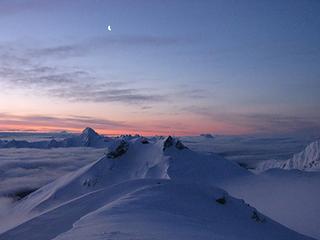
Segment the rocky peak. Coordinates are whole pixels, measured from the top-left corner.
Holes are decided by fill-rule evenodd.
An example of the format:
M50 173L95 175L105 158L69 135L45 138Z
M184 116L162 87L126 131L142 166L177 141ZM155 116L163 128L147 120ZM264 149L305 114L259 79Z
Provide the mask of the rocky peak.
M178 149L180 150L188 148L181 142L181 141L170 136L168 136L164 142L163 145L163 151L164 151L169 148L173 146L174 146Z
M107 154L107 157L112 159L117 158L121 156L127 152L129 148L129 143L127 141L123 140L121 140L119 144Z
M80 137L81 140L85 146L91 146L95 142L100 139L101 139L101 136L91 128L88 127L84 129L81 134Z
M82 131L81 136L98 136L100 135L96 132L95 131L95 130L89 127L87 127Z

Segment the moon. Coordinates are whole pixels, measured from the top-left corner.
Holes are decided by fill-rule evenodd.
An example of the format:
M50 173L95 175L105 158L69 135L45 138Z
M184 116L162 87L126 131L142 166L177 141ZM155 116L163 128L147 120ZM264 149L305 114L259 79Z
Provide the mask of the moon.
M112 31L111 26L109 24L107 27L108 31Z

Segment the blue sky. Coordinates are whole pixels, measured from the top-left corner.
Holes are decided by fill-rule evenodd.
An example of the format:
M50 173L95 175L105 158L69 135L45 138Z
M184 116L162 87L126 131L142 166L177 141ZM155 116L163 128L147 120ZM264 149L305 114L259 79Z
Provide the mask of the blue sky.
M320 66L320 2L315 0L257 1L92 1L1 0L0 5L0 80L3 90L0 94L2 120L0 124L1 130L43 130L66 129L77 130L89 124L108 133L127 132L174 134L197 134L203 132L226 134L267 133L309 133L320 132ZM107 25L112 25L112 32L107 31Z

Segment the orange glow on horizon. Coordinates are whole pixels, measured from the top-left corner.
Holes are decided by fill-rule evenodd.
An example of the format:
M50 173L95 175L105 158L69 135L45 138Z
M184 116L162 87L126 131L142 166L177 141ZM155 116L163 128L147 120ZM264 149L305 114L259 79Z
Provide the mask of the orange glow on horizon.
M52 132L67 131L73 133L79 133L86 127L92 127L96 131L101 134L108 135L136 134L147 136L163 135L184 136L198 135L202 133L222 134L229 135L236 135L247 134L252 130L244 128L229 126L224 125L226 124L216 124L215 126L211 126L203 127L200 129L195 128L195 125L187 129L189 130L173 130L168 128L164 129L153 130L152 126L143 127L139 127L124 129L107 129L96 126L90 126L72 127L68 126L64 127L51 125L47 124L41 125L34 125L30 124L0 124L0 131L3 132Z
M157 119L149 118L143 120L139 119L128 121L114 120L110 120L102 118L86 117L50 116L35 115L17 116L19 115L2 114L0 121L0 131L31 132L52 132L67 131L73 133L79 133L86 127L91 127L101 134L110 135L137 134L147 136L161 135L184 136L194 136L203 133L207 133L225 135L238 135L255 133L254 129L224 121L215 121L206 119L202 119L197 116L186 116L158 118Z

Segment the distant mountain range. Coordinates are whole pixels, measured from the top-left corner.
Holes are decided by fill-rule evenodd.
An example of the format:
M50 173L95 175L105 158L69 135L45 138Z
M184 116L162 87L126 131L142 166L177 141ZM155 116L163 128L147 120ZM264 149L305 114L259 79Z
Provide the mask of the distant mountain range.
M110 138L100 135L91 128L88 127L83 130L81 134L69 137L62 140L55 140L55 139L40 141L33 141L33 142L22 140L0 140L0 148L34 148L45 149L63 147L93 147L97 148L106 147L109 140L110 142Z

